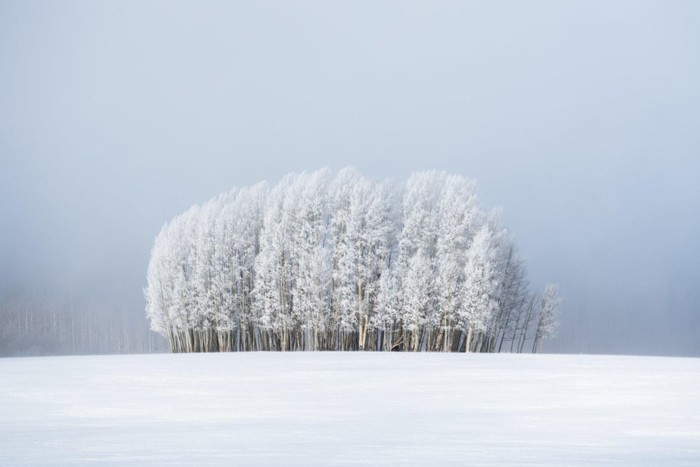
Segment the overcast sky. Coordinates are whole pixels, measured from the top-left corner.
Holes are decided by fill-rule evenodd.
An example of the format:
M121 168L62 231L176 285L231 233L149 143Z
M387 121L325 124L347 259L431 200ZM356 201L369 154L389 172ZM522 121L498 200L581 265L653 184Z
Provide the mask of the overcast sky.
M126 303L134 313L143 313L142 291L150 248L161 225L174 215L221 192L262 180L274 183L286 172L353 165L370 177L407 177L413 170L440 169L476 178L485 207L502 206L504 222L515 234L535 287L559 281L564 302L561 336L548 349L572 352L615 352L700 355L700 1L467 2L340 1L44 2L0 0L0 283L3 289L48 288L77 296L94 295L108 307Z

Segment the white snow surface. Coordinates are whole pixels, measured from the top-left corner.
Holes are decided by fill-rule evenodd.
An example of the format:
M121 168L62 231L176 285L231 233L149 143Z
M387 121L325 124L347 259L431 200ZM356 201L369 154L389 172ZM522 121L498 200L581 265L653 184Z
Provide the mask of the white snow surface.
M165 465L287 466L368 465L700 465L700 359L563 355L330 353L251 353L57 357L0 359L0 466Z

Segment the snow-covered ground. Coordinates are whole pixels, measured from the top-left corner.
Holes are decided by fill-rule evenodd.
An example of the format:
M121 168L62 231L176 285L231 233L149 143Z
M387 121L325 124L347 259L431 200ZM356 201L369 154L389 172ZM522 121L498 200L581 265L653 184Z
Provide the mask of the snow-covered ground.
M0 359L0 466L29 465L215 465L238 466L263 465L472 465L476 464L559 465L700 465L700 359L589 356L344 353L248 353L232 354L148 355Z

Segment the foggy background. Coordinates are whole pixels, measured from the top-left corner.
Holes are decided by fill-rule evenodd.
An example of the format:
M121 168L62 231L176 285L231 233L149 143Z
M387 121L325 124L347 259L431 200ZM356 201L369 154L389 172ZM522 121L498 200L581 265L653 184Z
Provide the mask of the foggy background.
M178 213L221 192L265 180L275 184L286 172L352 165L370 177L406 177L414 170L439 169L475 178L484 207L502 206L504 222L515 235L534 287L558 281L564 303L559 337L545 346L548 351L700 356L700 2L645 2L385 2L258 1L254 2L41 2L0 0L0 298L40 297L49 306L82 306L93 315L127 316L146 327L143 290L151 245L162 224Z

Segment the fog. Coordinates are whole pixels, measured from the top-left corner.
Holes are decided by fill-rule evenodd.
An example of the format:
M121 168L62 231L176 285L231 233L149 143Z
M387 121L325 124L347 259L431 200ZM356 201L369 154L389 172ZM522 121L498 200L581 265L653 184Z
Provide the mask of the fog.
M370 177L406 177L415 170L440 169L477 179L479 196L486 207L502 206L504 222L515 235L534 287L558 281L563 302L561 329L546 351L700 356L700 183L700 5L696 2L286 2L40 2L0 2L0 294L35 294L100 304L94 310L118 309L135 316L144 316L143 290L150 248L161 225L186 208L232 188L267 180L274 183L287 172L352 165Z

